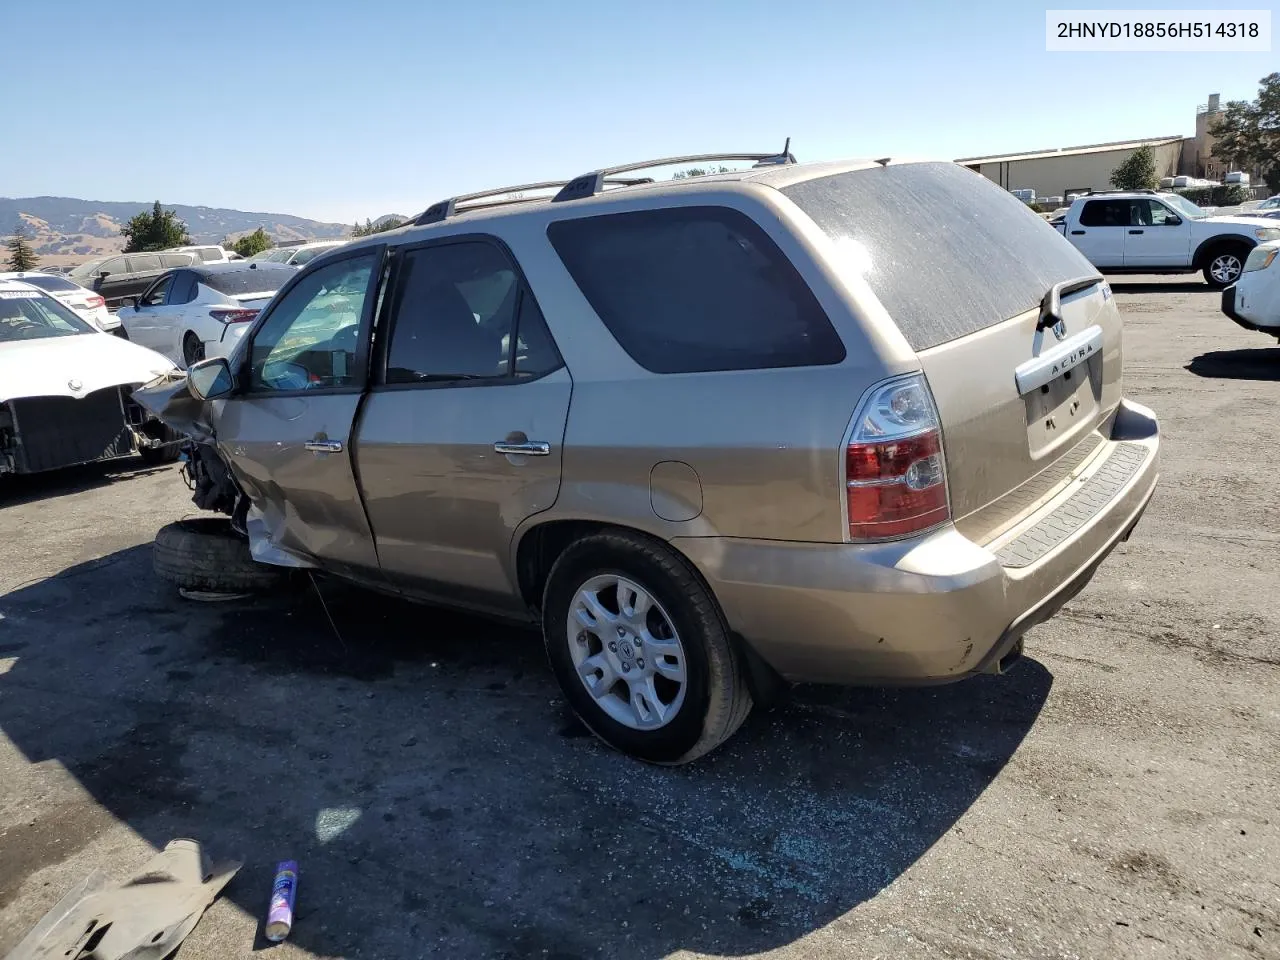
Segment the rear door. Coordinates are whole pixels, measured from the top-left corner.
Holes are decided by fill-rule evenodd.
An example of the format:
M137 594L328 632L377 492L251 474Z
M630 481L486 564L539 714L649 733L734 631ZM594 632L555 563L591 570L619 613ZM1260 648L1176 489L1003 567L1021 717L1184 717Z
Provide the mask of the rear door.
M221 449L255 509L250 521L259 520L272 546L338 572L356 576L377 575L377 557L352 468L352 427L364 388L373 302L381 273L383 247L365 247L302 278L277 300L256 328L237 368L238 393L223 403L214 423Z
M1036 506L1098 448L1121 395L1121 321L1110 290L1092 265L1051 227L1005 191L955 164L901 164L813 179L783 189L832 239L856 241L871 253L862 275L917 355L939 408L953 518L963 533L985 543ZM1041 300L1055 283L1091 276L1099 281L1062 298L1061 323L1038 329ZM1032 380L1018 375L1055 354L1078 347L1088 351L1084 363L1029 389Z
M519 608L516 586L506 569L514 530L524 519L553 505L559 491L563 439L572 385L534 298L505 247L490 237L471 237L396 250L393 288L379 329L386 353L376 365L379 381L368 396L358 431L356 459L365 501L383 571L391 581L412 592L493 607Z
M1087 200L1083 205L1078 222L1068 225L1069 240L1096 267L1123 267L1127 232L1131 221L1135 218L1131 200L1115 198Z

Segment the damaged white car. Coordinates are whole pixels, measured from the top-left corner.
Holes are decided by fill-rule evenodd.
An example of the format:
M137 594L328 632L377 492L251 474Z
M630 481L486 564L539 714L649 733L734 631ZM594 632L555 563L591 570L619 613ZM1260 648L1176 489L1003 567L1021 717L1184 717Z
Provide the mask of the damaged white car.
M44 291L20 281L0 281L0 479L9 474L29 474L77 464L140 455L150 464L176 460L182 438L133 401L130 393L141 385L176 372L174 364L156 352L100 332Z

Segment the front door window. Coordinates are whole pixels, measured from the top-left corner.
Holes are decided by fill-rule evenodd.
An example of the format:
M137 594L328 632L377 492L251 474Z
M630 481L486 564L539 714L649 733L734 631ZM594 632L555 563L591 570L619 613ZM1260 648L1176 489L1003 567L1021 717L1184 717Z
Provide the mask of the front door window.
M363 380L356 361L370 283L378 258L375 252L338 261L317 271L298 282L272 312L254 338L250 352L249 384L251 392L276 392L359 386Z

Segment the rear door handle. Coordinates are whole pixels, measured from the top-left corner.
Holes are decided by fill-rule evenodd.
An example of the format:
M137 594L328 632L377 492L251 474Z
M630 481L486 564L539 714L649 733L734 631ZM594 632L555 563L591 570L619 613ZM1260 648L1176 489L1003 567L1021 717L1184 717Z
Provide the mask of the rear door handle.
M1072 235L1083 235L1087 232L1083 230L1071 230Z
M550 443L541 441L528 441L516 442L500 441L494 443L493 448L497 453L507 455L519 455L546 456L550 454Z
M312 440L304 442L304 448L309 451L316 453L336 453L343 451L343 445L340 441L328 440Z
M1131 235L1139 235L1144 233L1144 231L1140 229L1132 229L1127 232Z

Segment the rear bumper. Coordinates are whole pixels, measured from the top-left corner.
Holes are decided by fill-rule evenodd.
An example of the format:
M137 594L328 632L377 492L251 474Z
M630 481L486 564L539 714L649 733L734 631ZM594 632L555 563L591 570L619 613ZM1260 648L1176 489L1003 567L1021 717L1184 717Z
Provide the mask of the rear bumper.
M721 603L730 624L774 669L789 680L834 683L928 684L953 681L980 672L994 670L1018 648L1023 633L1049 617L1084 587L1109 553L1132 531L1148 505L1159 477L1159 426L1151 411L1125 400L1117 413L1112 438L1073 483L1033 515L989 545L977 545L952 528L909 541L871 545L798 543L720 538L681 538L673 543L697 565Z

